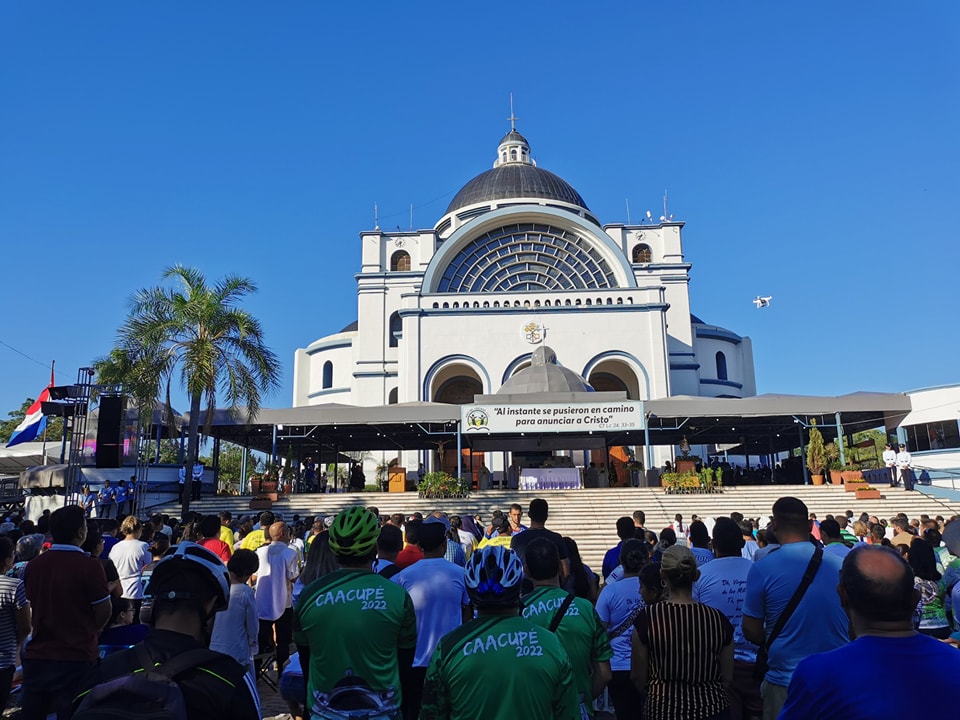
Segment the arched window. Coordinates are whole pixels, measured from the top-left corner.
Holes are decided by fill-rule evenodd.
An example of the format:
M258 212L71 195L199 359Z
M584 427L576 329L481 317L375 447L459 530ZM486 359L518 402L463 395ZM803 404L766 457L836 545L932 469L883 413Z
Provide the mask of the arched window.
M398 388L393 388L389 391L388 400L388 404L398 404Z
M333 382L333 362L328 360L324 363L322 371L322 389L328 389L332 388Z
M411 263L410 256L406 251L398 250L392 256L390 266L391 271L407 272L410 271Z
M402 321L398 312L394 312L390 317L389 324L389 347L397 347L399 339L402 337Z
M650 246L646 244L637 244L633 250L633 263L638 264L652 263L652 252Z
M719 351L716 354L716 362L717 380L728 380L727 364L725 356L723 352Z

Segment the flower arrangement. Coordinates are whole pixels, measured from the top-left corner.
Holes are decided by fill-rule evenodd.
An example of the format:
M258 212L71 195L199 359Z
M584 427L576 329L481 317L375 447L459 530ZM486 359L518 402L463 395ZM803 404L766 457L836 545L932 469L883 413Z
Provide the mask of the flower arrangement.
M722 493L722 470L718 469L715 471L708 467L699 472L673 473L664 473L661 477L661 483L667 493L672 494Z
M471 483L466 480L454 477L448 473L440 471L427 473L418 485L419 497L425 499L438 499L465 498L469 497L471 489Z

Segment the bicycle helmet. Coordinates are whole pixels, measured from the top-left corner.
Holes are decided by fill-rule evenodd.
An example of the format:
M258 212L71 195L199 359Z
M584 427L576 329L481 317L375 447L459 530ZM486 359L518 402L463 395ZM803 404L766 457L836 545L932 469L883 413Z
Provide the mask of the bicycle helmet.
M174 599L195 599L203 601L212 596L216 599L212 612L215 613L227 609L229 597L229 573L219 557L205 548L193 542L184 541L169 550L168 553L154 568L144 592L145 597L155 600ZM209 592L200 594L194 589L196 585L183 577L191 574L206 578Z
M518 605L523 574L522 562L517 554L504 546L495 546L491 545L475 551L465 566L465 581L468 594L474 605L488 607L510 607Z
M337 515L329 529L329 546L336 555L358 558L363 558L374 554L379 533L379 518L363 506L353 506L342 511Z

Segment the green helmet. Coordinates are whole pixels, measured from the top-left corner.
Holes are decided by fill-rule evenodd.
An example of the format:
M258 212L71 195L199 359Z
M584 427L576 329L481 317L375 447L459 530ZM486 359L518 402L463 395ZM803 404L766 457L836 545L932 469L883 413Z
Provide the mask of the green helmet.
M342 511L337 515L329 529L329 546L336 555L361 558L374 554L379 534L379 519L374 513L362 506L353 506Z

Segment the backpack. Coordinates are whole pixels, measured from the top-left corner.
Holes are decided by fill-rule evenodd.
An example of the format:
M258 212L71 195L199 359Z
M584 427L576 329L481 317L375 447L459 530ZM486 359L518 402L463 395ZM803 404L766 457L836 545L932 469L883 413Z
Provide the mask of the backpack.
M99 720L133 718L141 720L182 720L189 716L184 695L175 678L183 673L223 655L205 648L194 649L173 657L156 667L152 658L141 643L132 648L144 670L124 674L96 685L86 693L72 716L73 720Z

